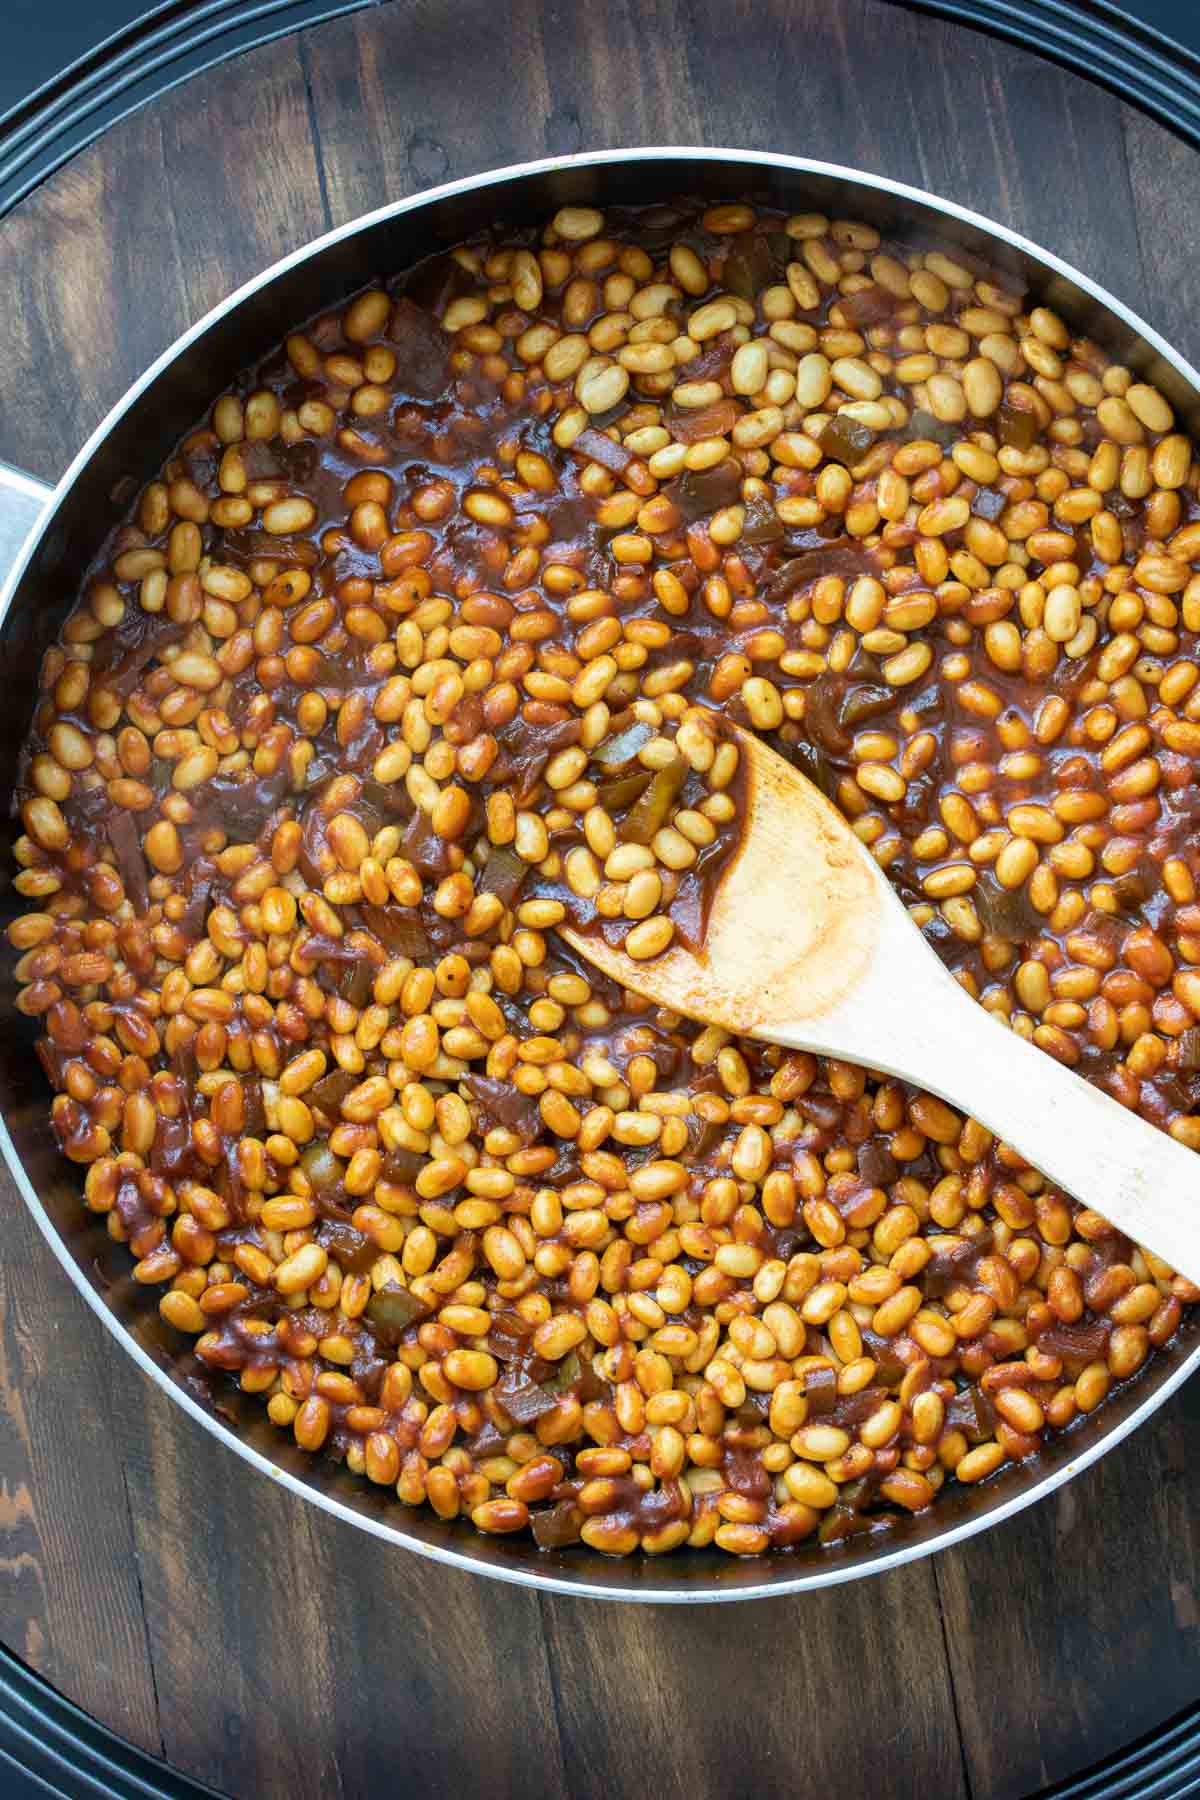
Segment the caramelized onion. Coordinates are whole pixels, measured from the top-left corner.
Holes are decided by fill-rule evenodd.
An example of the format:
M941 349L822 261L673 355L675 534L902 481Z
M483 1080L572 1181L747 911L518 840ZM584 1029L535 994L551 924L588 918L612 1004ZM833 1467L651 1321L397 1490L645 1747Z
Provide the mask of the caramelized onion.
M364 1314L376 1336L384 1343L394 1345L400 1341L405 1331L413 1324L426 1317L431 1309L407 1289L394 1285L378 1290L367 1302Z
M489 849L488 858L478 884L480 891L494 895L507 907L511 907L530 871L530 866L509 845L493 846Z
M677 756L673 762L655 772L648 788L634 803L624 822L621 834L627 842L649 846L657 833L667 822L674 802L686 780L690 768L684 758Z
M537 1100L525 1095L509 1082L480 1074L471 1073L463 1077L463 1083L491 1123L511 1130L525 1145L532 1141L541 1131L541 1115Z

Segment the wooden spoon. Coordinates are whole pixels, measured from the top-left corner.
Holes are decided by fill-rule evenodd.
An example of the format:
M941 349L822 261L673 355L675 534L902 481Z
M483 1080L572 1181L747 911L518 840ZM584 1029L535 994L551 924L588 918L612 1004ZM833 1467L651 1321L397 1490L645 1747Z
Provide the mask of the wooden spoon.
M818 789L752 734L735 729L747 775L745 831L713 894L705 943L696 953L677 945L652 962L635 961L597 936L559 927L580 954L620 984L674 1011L751 1038L841 1058L911 1081L956 1105L1002 1138L1045 1175L1193 1281L1200 1282L1200 1161L1184 1147L999 1023L965 993L921 937L872 856Z

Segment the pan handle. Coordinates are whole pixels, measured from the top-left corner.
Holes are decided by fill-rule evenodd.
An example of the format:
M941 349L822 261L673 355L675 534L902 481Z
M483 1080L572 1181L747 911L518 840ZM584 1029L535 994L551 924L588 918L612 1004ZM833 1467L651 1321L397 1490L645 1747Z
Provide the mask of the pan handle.
M50 485L0 460L0 587L17 560L23 545L42 513L53 491Z

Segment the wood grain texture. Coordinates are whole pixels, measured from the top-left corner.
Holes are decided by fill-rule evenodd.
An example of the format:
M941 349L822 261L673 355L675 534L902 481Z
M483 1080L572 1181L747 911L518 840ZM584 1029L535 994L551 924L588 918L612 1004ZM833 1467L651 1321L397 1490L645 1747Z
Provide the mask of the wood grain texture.
M166 1757L177 1766L242 1800L288 1797L517 1793L527 1770L538 1770L538 1792L554 1800L565 1794L550 1675L535 1594L430 1566L298 1502L231 1454L180 1430L176 1408L158 1391L141 1381L117 1409Z
M704 143L800 154L864 168L921 186L1004 220L1097 275L1108 267L1114 292L1138 307L1143 290L1120 107L1109 95L1014 47L871 0L619 0L597 9L520 0L508 9L496 76L480 83L466 77L472 47L495 35L495 9L484 0L416 0L335 22L303 39L332 218L335 223L439 181L520 159L585 149L664 143Z
M162 1745L123 1464L122 1440L108 1407L114 1387L140 1388L101 1325L77 1299L5 1174L0 1180L3 1255L0 1279L0 1638L46 1679L144 1749L160 1754Z
M1075 1770L1195 1697L1200 1543L1186 1471L1200 1459L1200 1383L1053 1501L934 1561L826 1594L731 1608L624 1608L531 1595L409 1558L292 1500L207 1439L117 1353L69 1289L6 1179L0 1181L0 1637L95 1715L241 1800L365 1800L376 1795L790 1795L1016 1795ZM859 165L927 186L1014 224L1104 281L1197 356L1196 155L1100 91L1017 50L874 0L614 0L600 8L537 0L394 0L213 70L126 121L41 188L0 226L0 290L8 297L6 356L0 372L0 455L52 476L145 363L227 289L330 224L454 175L548 153L670 140L781 149Z
M5 459L47 479L56 479L75 450L146 365L208 308L265 266L327 227L298 40L289 40L251 52L119 123L96 147L76 158L5 219L0 229L0 281L10 300L10 341L0 400Z
M1060 1778L1084 1742L1097 1760L1145 1732L1147 1725L1194 1703L1200 1666L1200 1524L1185 1473L1200 1452L1200 1395L1195 1382L1156 1420L1047 1502L935 1561L965 1755L974 1793L992 1800L1014 1800Z
M864 1588L859 1586L731 1607L613 1608L543 1596L542 1610L558 1702L565 1766L572 1800L605 1800L612 1795L650 1794L665 1800L727 1800L727 1796L887 1796L887 1800L915 1800L931 1793L953 1797L969 1794L940 1634L932 1565L926 1562Z
M1197 153L1130 107L1121 109L1145 288L1144 317L1195 364L1200 356L1200 266L1195 255L1196 218L1195 201Z

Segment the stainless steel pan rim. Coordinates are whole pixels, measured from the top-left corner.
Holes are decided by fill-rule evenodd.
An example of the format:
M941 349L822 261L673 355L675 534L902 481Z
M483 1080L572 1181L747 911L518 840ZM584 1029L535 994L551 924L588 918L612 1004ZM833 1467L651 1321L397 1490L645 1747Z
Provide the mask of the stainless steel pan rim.
M506 1564L501 1540L463 1536L464 1548L429 1541L416 1529L392 1522L398 1502L376 1517L265 1456L203 1406L136 1340L72 1256L27 1173L4 1120L0 1115L0 1151L33 1218L76 1290L145 1374L214 1437L262 1474L331 1515L390 1543L460 1570L554 1592L591 1598L681 1604L757 1599L819 1588L885 1571L968 1539L1044 1498L1097 1460L1143 1422L1200 1366L1200 1340L1155 1380L1147 1395L1087 1444L998 1503L987 1504L988 1485L974 1492L971 1515L906 1544L901 1526L891 1547L864 1548L840 1561L803 1549L775 1559L765 1579L756 1579L754 1563L691 1554L653 1565L659 1577L647 1580L648 1558L622 1564L589 1554L575 1569L548 1557L542 1566L525 1566L538 1552ZM27 532L0 591L0 630L25 571L66 499L104 441L153 383L216 325L249 299L321 253L388 220L488 188L586 169L672 162L695 167L699 177L714 164L823 180L913 203L921 212L941 215L1053 272L1133 333L1151 360L1200 403L1200 374L1124 304L1072 266L1006 227L922 190L843 166L783 154L688 146L657 146L548 158L497 169L434 188L369 213L314 240L268 268L201 318L155 361L101 422L53 489L0 464L0 562L13 542L13 520Z

